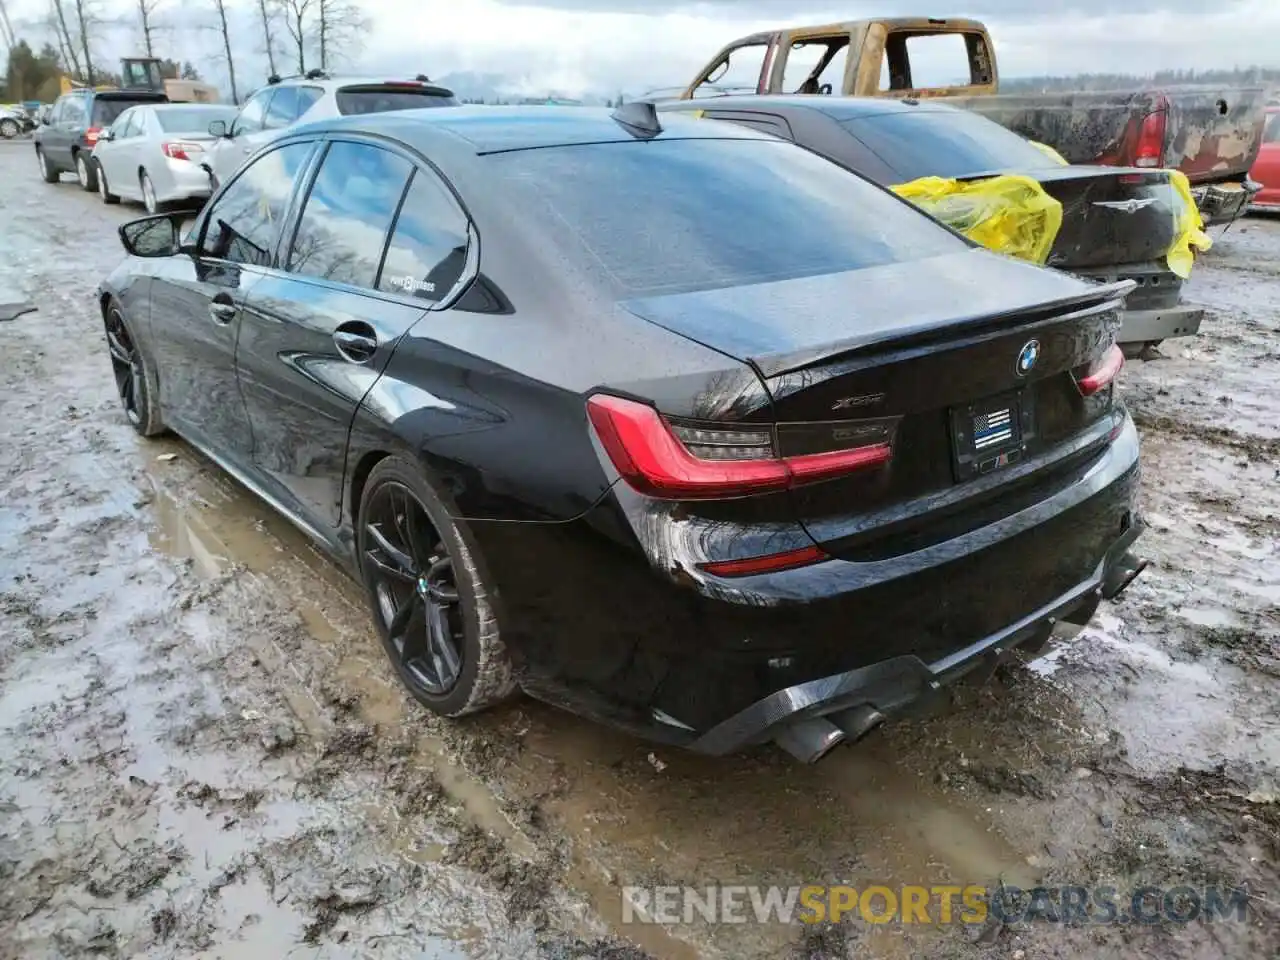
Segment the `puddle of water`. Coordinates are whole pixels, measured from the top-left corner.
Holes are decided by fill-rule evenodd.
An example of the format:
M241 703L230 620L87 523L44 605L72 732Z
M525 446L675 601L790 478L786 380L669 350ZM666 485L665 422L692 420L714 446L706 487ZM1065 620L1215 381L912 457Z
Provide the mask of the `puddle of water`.
M1228 610L1220 608L1207 608L1185 607L1176 611L1178 615L1196 626L1215 628L1226 628L1238 625L1236 617Z

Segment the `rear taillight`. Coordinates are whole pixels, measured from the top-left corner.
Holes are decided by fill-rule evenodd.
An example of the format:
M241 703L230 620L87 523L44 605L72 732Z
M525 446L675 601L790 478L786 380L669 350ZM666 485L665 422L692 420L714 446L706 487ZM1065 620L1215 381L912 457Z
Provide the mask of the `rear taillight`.
M787 570L822 562L830 559L830 555L816 545L785 552L747 558L699 563L699 568L707 573L721 577L740 577Z
M185 160L192 160L190 153L204 153L203 148L199 143L185 142L165 142L161 144L161 149L164 155L172 159Z
M772 427L747 425L726 426L669 424L653 407L631 400L602 394L590 397L587 404L589 418L601 443L618 473L636 490L648 496L671 500L732 498L772 492L884 465L892 458L891 444L879 433L874 442L834 450L793 456L777 456Z
M1167 112L1163 109L1149 114L1144 118L1140 126L1135 151L1134 165L1138 167L1163 167L1164 148Z
M1093 396L1112 384L1124 365L1124 356L1120 347L1113 344L1099 360L1079 370L1074 374L1076 382L1082 396Z
M102 131L101 128L91 127L85 130L85 140L88 145L96 145L101 136Z

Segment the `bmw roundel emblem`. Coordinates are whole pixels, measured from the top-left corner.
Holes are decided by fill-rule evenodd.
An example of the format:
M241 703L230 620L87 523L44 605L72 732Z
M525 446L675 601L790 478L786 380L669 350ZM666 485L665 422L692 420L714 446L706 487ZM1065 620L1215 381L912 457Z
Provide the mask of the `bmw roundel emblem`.
M1016 361L1016 372L1019 377L1025 377L1033 370L1039 358L1041 346L1038 340L1032 339L1021 348Z

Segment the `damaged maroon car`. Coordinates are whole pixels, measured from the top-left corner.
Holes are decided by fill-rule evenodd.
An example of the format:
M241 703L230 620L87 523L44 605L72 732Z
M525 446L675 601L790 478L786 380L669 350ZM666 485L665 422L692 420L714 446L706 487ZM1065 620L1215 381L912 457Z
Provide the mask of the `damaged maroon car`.
M1123 359L1114 341L1127 284L1097 285L984 251L869 181L766 133L658 114L640 103L618 110L463 108L341 118L301 128L266 148L215 194L181 244L175 223L152 217L121 228L132 257L102 285L104 322L125 410L142 434L173 428L283 512L364 583L378 632L400 680L429 709L453 717L491 705L520 687L532 695L661 741L716 755L771 741L811 761L970 671L1046 643L1056 621L1082 623L1137 575L1139 437L1114 387Z

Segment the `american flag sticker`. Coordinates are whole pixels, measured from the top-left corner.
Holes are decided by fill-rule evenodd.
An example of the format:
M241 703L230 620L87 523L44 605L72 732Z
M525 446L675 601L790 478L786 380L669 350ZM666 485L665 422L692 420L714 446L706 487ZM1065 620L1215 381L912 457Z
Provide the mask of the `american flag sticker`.
M1012 415L1011 409L1006 408L974 417L973 424L974 449L978 451L1001 445L1011 440L1013 436Z

